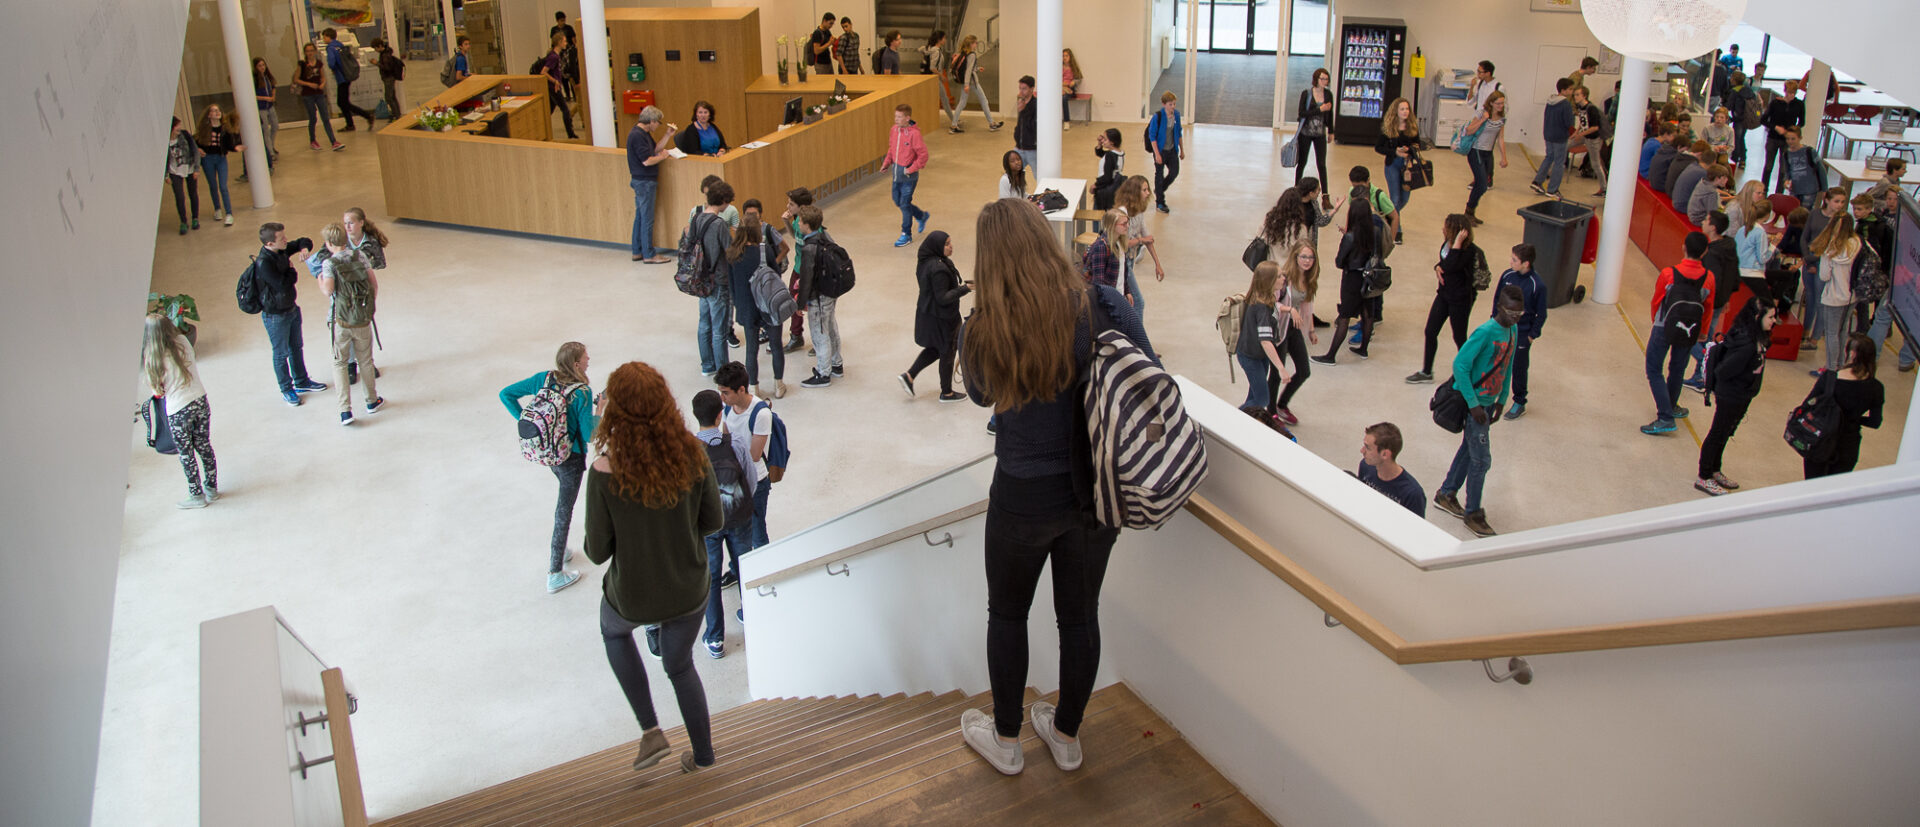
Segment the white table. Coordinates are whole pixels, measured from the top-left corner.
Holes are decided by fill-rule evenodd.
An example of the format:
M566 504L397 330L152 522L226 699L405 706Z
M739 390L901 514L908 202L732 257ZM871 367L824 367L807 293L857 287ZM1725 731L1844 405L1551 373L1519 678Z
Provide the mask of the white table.
M1867 124L1830 124L1826 126L1830 136L1838 136L1843 142L1842 158L1850 158L1855 144L1860 143L1894 144L1899 145L1920 145L1920 127L1909 128L1899 133L1881 134L1877 125Z
M1057 190L1067 198L1068 206L1062 209L1044 213L1048 221L1053 222L1055 228L1060 234L1066 250L1071 251L1073 219L1075 211L1084 207L1088 184L1087 179L1073 178L1040 178L1033 192L1037 193L1050 189Z
M1857 183L1872 183L1882 178L1882 171L1867 170L1865 160L1823 158L1830 173L1839 177L1841 181L1840 186L1850 192Z

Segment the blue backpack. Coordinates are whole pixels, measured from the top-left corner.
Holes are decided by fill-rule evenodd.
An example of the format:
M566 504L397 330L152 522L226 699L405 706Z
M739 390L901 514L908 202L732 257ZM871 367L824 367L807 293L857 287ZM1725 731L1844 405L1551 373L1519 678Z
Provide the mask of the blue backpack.
M759 414L764 409L772 418L771 431L763 458L768 470L767 482L772 483L781 481L790 458L790 449L787 429L784 422L765 400L760 400L749 413L749 430L753 428Z

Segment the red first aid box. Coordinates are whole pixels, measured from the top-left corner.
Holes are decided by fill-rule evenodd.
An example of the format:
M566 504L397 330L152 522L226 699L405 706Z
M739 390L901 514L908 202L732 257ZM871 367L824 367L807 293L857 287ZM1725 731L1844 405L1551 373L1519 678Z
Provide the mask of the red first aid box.
M641 113L645 107L654 105L655 101L654 93L650 90L630 90L623 93L622 100L624 113L634 115Z

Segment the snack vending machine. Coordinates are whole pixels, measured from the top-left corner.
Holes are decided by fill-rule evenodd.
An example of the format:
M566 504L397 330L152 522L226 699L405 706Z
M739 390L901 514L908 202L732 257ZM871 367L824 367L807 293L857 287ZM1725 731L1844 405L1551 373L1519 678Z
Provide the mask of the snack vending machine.
M1372 145L1380 134L1380 121L1388 104L1402 95L1402 78L1406 53L1406 27L1404 21L1396 19L1346 17L1341 19L1336 70L1332 71L1337 92L1333 136L1338 143Z

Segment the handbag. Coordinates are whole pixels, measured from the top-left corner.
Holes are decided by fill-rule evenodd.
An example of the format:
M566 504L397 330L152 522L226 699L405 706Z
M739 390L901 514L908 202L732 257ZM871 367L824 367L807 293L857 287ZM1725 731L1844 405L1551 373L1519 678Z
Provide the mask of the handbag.
M146 441L148 446L165 455L174 455L179 452L171 433L165 403L165 397L150 397L141 408L141 415L146 424Z
M1048 189L1030 196L1029 200L1038 206L1044 212L1053 212L1068 207L1068 202L1062 193L1054 189Z
M1363 298L1369 299L1376 298L1382 295L1390 288L1392 281L1392 272L1391 267L1377 261L1362 271L1361 293Z
M1433 182L1433 167L1432 162L1420 159L1416 156L1411 156L1405 166L1404 179L1405 187L1409 190L1415 190L1431 186Z
M1491 122L1491 118L1484 118L1481 123L1480 127L1471 133L1464 133L1464 126L1461 133L1457 136L1453 148L1454 152L1463 156L1470 155L1474 150L1480 135Z
M1783 437L1790 446L1803 457L1809 457L1825 442L1831 439L1839 423L1840 409L1831 396L1838 377L1834 372L1824 371L1808 397L1790 413Z
M1283 168L1291 168L1297 166L1299 159L1298 139L1301 135L1300 131L1296 131L1283 146L1281 152L1281 163Z
M1473 274L1472 289L1476 292L1486 291L1492 284L1492 275L1482 251L1475 245L1475 257Z
M1256 236L1249 243L1243 252L1241 260L1250 271L1256 268L1261 262L1266 261L1269 255L1270 247L1262 238Z
M1465 421L1468 415L1466 401L1461 393L1454 385L1454 377L1449 376L1447 380L1438 387L1430 401L1430 407L1435 424L1450 433L1458 434L1464 430Z

